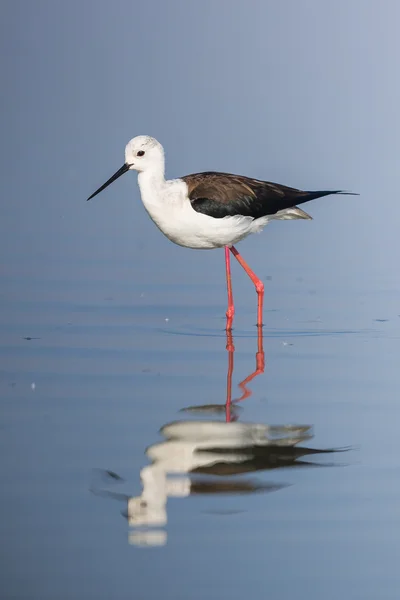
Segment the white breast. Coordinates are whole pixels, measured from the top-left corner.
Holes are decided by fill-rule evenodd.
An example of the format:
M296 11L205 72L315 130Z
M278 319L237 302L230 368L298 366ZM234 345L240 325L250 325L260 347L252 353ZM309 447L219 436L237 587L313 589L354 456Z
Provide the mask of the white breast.
M140 173L138 178L142 201L151 218L168 239L178 245L195 249L211 249L234 244L250 234L263 228L268 221L267 217L255 221L252 217L235 216L218 219L196 212L192 207L188 195L188 191L186 183L180 179L168 181L158 182L145 173Z

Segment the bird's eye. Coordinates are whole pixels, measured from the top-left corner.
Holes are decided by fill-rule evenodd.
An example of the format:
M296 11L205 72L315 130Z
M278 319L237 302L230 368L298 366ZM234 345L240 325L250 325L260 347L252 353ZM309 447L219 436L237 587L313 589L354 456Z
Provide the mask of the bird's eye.
M145 153L145 151L141 150L137 152L137 156L140 157L144 155Z

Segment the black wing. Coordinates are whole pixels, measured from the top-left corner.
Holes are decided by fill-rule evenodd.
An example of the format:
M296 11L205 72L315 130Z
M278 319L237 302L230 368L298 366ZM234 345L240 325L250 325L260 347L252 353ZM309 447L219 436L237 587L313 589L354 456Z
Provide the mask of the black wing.
M242 176L213 172L205 172L182 177L188 187L188 193L193 209L199 212L215 218L238 215L245 216L250 216L255 219L269 215L273 215L282 210L295 207L295 206L326 195L344 193L340 191L305 191L269 182L262 181Z

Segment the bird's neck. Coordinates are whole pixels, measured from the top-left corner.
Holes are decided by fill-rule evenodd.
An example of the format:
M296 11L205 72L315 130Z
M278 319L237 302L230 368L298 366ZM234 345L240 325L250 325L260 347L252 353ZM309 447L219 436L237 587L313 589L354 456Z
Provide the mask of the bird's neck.
M164 163L157 164L150 168L146 169L145 171L139 172L138 176L139 186L145 185L146 186L151 185L156 188L165 185L165 170Z
M138 178L138 182L141 194L142 200L147 209L149 205L156 204L162 201L162 197L166 186L166 182L163 168L159 168L157 169L150 169L139 173Z

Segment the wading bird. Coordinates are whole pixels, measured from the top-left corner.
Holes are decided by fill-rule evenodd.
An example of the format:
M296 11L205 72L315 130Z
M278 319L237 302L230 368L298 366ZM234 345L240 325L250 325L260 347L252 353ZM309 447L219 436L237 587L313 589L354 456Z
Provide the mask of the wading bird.
M228 304L226 329L231 330L234 314L230 261L230 252L244 269L255 286L258 297L257 326L261 327L264 291L264 284L249 267L237 250L234 245L252 233L259 232L271 220L311 219L312 217L295 205L332 194L348 194L339 190L331 191L304 191L282 185L233 174L214 172L206 172L188 175L174 180L165 180L165 160L163 146L155 139L148 136L136 136L125 147L125 163L110 179L87 199L93 198L130 169L138 171L138 181L143 204L150 217L165 236L177 245L194 249L206 249L225 248L226 275L228 296Z

